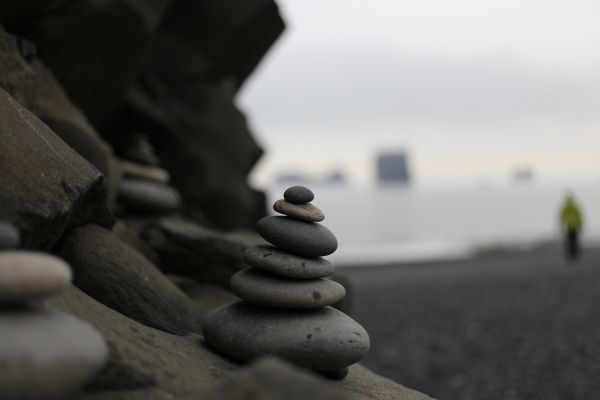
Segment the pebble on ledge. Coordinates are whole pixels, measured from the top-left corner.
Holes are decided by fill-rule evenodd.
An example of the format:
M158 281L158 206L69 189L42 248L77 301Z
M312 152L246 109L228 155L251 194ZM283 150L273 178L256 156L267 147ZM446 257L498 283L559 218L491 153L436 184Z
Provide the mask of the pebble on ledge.
M342 312L330 307L344 298L346 292L343 285L325 278L335 270L333 264L320 257L334 253L338 244L334 234L318 222L326 217L321 211L309 203L315 195L305 187L292 187L285 191L284 199L275 203L274 209L287 215L263 217L256 225L258 233L273 246L251 246L244 251L244 259L250 267L234 274L230 282L233 290L243 301L217 309L207 316L202 327L206 342L216 350L236 360L249 361L267 354L277 356L301 366L314 370L331 379L343 379L348 373L348 367L366 355L370 346L369 336L362 326Z

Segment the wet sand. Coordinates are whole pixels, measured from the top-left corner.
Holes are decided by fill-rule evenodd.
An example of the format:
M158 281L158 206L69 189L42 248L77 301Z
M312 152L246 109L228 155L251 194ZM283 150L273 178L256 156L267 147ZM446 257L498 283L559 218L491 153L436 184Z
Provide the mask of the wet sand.
M555 245L522 252L490 254L464 261L421 263L344 269L353 286L353 315L370 333L373 348L363 363L380 374L440 399L483 400L519 399L570 400L600 398L600 249L587 249L579 263L568 264L563 260L561 248Z

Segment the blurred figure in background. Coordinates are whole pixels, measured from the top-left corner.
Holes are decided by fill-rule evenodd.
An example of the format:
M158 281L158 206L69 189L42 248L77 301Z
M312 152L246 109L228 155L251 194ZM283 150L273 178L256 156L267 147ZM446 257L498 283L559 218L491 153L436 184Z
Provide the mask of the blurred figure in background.
M580 209L572 194L568 193L560 213L560 218L561 224L565 238L565 254L568 260L575 260L579 257L580 253L579 234L582 228L583 222L582 214Z

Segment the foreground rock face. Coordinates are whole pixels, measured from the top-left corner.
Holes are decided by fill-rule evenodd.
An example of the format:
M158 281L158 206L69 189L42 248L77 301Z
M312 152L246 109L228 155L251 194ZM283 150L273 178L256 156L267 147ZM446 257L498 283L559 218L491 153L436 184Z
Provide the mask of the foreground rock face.
M0 138L0 172L0 219L12 222L21 232L23 246L29 248L50 249L69 227L91 222L108 227L112 226L113 218L105 205L106 187L101 173L61 140L44 124L4 91L0 89Z
M174 187L181 193L189 215L197 219L204 218L221 229L247 229L253 227L255 221L266 214L264 194L251 188L247 182L247 176L263 152L252 136L244 116L235 106L235 93L283 30L284 25L275 2L271 0L209 0L203 1L179 0L172 3L165 16L140 83L129 97L131 108L136 120L145 122L133 127L145 130L152 138L159 156L171 174Z
M60 11L46 12L25 24L15 26L14 31L35 42L41 57L59 79L68 94L85 113L95 126L99 126L117 113L127 89L132 85L143 66L153 34L170 0L157 0L149 2L141 2L118 0L108 2L63 0Z
M132 248L125 244L112 233L94 224L73 230L65 238L59 253L71 264L74 275L74 284L91 296L110 307L142 323L171 333L182 334L189 332L200 332L200 323L194 305L189 298L170 281L148 260Z
M146 93L139 89L131 99L132 107L139 118L151 122L151 133L158 154L172 177L172 184L182 195L186 207L197 218L206 218L213 224L223 229L250 228L256 220L266 214L264 194L249 188L246 177L262 153L248 130L245 117L234 107L233 96L222 84L209 82L193 82L198 70L190 65L190 58L195 59L201 56L191 51L182 55L168 50L155 55L157 62L187 66L180 71L159 67L148 73L150 82L160 82L159 87L165 86L165 90L158 93ZM176 46L165 39L157 41L157 46ZM226 158L216 155L228 153Z
M143 234L144 238L160 257L162 265L164 271L190 277L203 282L215 283L227 287L229 280L234 273L246 267L243 261L243 252L249 242L207 228L190 221L177 218L163 218L147 228Z
M163 29L194 47L210 59L212 66L211 76L219 75L234 80L233 84L238 88L244 82L266 52L285 28L276 3L271 0L206 0L202 1L190 0L177 0L170 9L163 20ZM189 24L190 19L195 20L202 20L203 24Z
M37 51L34 44L24 39L7 33L0 29L0 87L4 88L7 92L52 129L59 137L102 172L109 183L109 188L119 178L112 154L112 150L99 136L83 114L70 100L54 76L38 58Z
M304 370L284 362L279 359L266 357L255 362L241 370L234 384L227 383L220 386L205 399L208 400L218 400L222 399L235 400L246 400L251 398L265 400L278 400L282 399L291 400L346 400L347 394L336 390L329 384Z
M237 386L238 366L206 348L199 336L191 335L183 337L162 332L138 323L97 302L75 287L68 291L43 303L46 309L68 311L94 325L104 336L111 351L108 365L78 400L100 400L184 399L199 399L224 393L234 395L235 390L222 393L223 385ZM285 381L299 390L301 385L294 386L294 382L310 382L319 381L341 394L343 398L352 399L426 400L430 398L372 373L359 365L353 365L345 381L333 382L323 382L318 378L305 378L303 372L295 369L296 377L292 381L285 369L273 367L261 368L260 374L269 378L261 378L264 393L276 392L283 389L277 382ZM248 378L241 377L241 387L249 387ZM305 393L312 393L310 388L304 387Z

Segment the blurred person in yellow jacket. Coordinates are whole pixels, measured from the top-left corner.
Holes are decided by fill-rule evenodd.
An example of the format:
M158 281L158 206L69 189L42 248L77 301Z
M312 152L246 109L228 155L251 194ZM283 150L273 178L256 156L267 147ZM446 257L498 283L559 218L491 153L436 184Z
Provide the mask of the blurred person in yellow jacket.
M579 234L583 226L583 218L580 208L575 200L573 195L569 193L566 198L560 213L560 220L565 239L565 254L568 260L574 260L578 258L580 254Z

